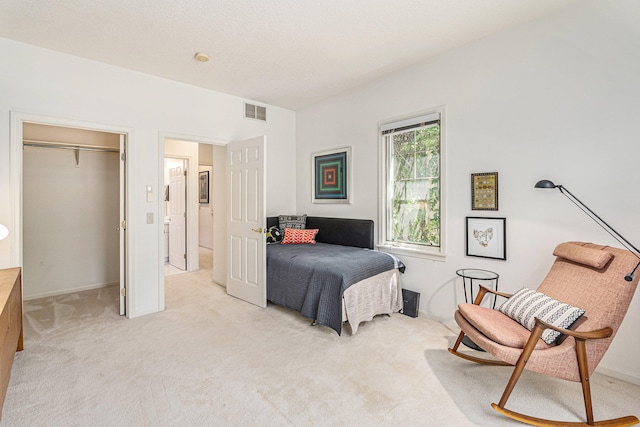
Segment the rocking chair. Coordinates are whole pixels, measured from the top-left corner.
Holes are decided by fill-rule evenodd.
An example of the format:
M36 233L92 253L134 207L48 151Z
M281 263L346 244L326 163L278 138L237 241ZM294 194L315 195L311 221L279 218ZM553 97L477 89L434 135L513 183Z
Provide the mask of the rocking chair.
M637 257L625 250L588 243L568 242L557 246L553 253L556 259L551 269L537 290L530 292L549 297L555 303L563 303L574 309L584 309L584 315L572 326L560 327L541 319L542 314L531 319L532 331L511 318L514 313L504 308L506 304L496 310L480 305L486 295L493 294L508 298L512 296L481 287L473 304L460 304L454 315L461 331L454 345L449 351L462 358L479 363L494 365L515 365L514 370L498 404L492 403L492 407L498 412L521 422L538 426L627 426L640 423L637 417L629 416L603 421L594 422L589 378L609 347L626 313L638 283L638 277L626 282L624 276L636 265ZM571 381L581 382L586 413L586 422L564 422L548 420L518 413L505 408L508 399L524 369L546 375ZM465 334L476 344L499 360L492 360L457 351ZM560 341L548 343L542 340L543 333L555 334L560 333Z

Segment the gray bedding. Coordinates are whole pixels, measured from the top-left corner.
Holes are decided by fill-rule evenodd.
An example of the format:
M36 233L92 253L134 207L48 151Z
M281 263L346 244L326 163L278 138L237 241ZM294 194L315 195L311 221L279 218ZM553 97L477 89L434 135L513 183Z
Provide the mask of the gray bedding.
M315 319L318 324L330 327L340 335L342 324L342 298L344 290L358 282L394 268L404 271L404 266L397 258L385 253L355 247L317 243L292 245L272 244L267 246L267 299L272 302L296 310L309 319Z

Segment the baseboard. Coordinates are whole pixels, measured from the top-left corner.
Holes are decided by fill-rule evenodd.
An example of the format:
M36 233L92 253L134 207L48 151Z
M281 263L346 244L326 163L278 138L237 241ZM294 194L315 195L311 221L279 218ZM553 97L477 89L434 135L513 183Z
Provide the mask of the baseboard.
M111 283L88 285L75 288L59 290L55 291L42 293L33 295L23 295L23 300L26 301L54 296L63 295L78 292L95 289L105 288L113 286L119 286L119 282L109 282Z
M225 289L226 289L226 284L220 282L214 279L213 282L214 283L219 286Z
M155 309L150 309L139 312L131 313L127 313L127 318L131 319L157 313L165 310L163 309L165 308L159 309L153 308Z
M442 323L452 319L454 318L450 316L444 317L446 316L439 316L435 314L431 313L427 311L421 310L417 312L420 313L420 317L422 317L426 318L435 322Z
M598 366L595 371L604 375L625 381L636 385L640 385L640 378L631 374L618 371L607 368L601 367L603 366Z

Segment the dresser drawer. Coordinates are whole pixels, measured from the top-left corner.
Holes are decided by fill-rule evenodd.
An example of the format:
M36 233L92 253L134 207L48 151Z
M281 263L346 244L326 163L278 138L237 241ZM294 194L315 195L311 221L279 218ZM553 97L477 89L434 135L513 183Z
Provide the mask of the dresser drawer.
M10 378L12 365L16 351L22 350L23 346L22 325L22 303L21 272L20 268L14 268L0 270L0 412L4 402Z

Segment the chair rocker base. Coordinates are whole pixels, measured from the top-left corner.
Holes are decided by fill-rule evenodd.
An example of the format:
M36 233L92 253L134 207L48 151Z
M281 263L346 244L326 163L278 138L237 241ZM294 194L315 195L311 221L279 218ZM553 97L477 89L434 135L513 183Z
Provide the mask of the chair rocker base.
M459 352L455 348L448 348L449 352L463 359L486 365L501 366L514 366L510 364L503 361L490 359L481 357L477 357L464 353Z
M600 421L596 421L592 424L588 424L587 422L572 422L548 420L534 417L518 413L501 407L494 403L491 404L493 409L502 414L517 421L531 425L543 427L555 427L578 426L582 426L589 427L593 426L608 427L618 427L635 425L640 423L640 420L634 416L628 416L619 418Z

